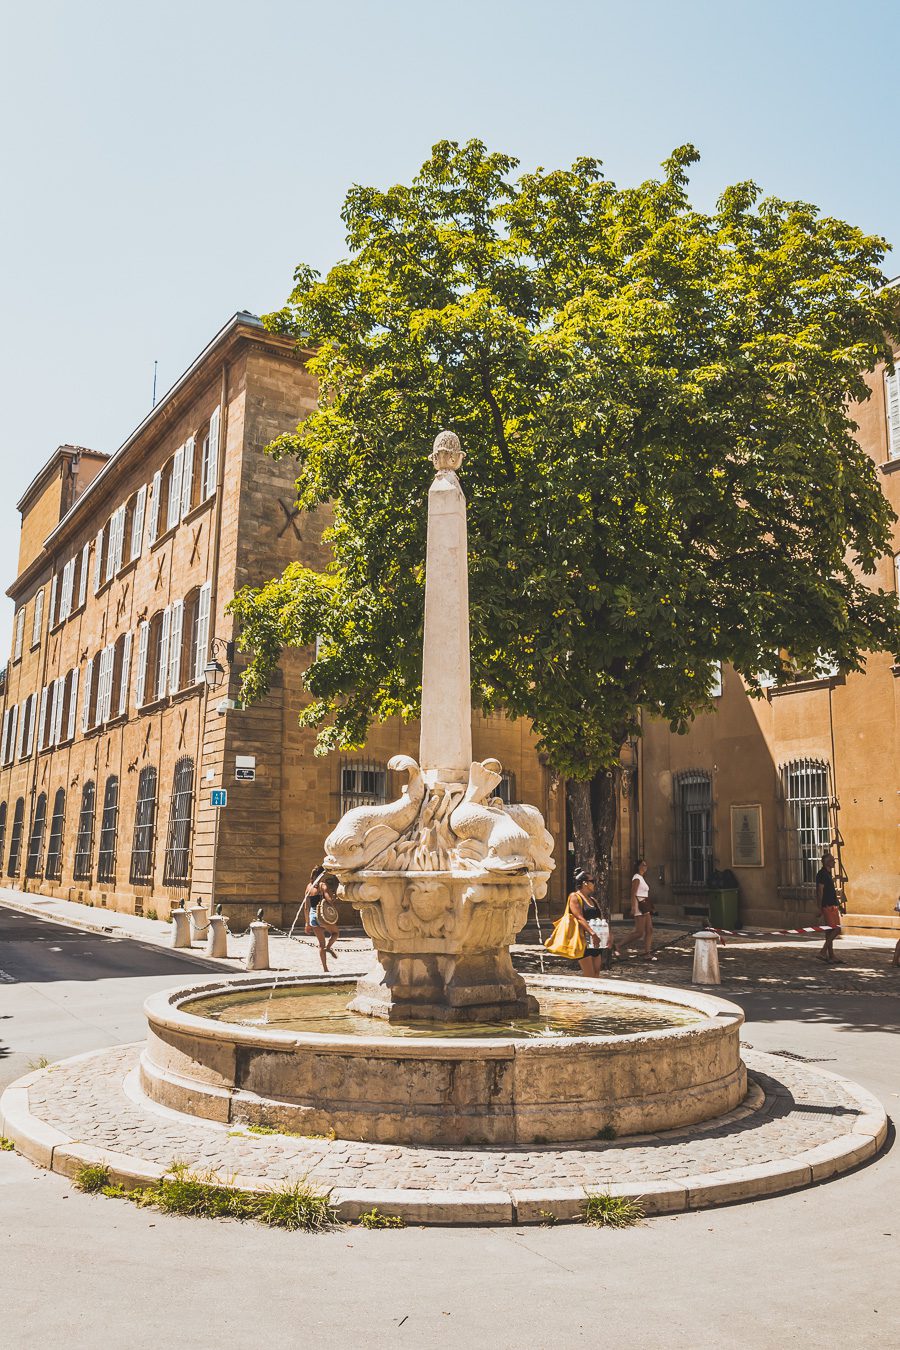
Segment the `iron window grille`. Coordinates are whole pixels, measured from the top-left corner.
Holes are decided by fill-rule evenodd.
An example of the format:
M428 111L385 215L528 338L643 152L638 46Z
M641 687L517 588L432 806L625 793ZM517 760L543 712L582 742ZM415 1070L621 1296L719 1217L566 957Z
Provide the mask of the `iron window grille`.
M515 773L504 771L493 795L497 797L506 805L513 804L516 800L516 792Z
M44 838L46 824L47 802L47 793L41 793L37 798L26 860L26 877L33 878L39 876L42 869Z
M133 884L146 882L152 880L154 843L157 797L157 771L155 766L144 766L139 777L131 858L130 879Z
M189 879L189 852L193 799L194 761L189 757L183 757L176 762L174 773L163 881L166 886Z
M74 860L73 875L74 880L89 880L91 875L96 792L95 783L91 779L83 786Z
M833 804L830 791L831 775L829 764L823 760L799 759L781 766L781 785L784 811L783 846L783 874L785 884L812 892L822 853L830 846L833 835Z
M342 761L340 769L340 815L359 805L378 805L387 802L387 771L385 766L377 762L351 761Z
M107 780L105 788L98 853L97 882L111 882L115 880L116 845L117 837L119 782L117 776L110 776Z
M23 829L24 813L24 798L20 797L16 801L13 824L11 834L10 850L7 871L9 876L13 877L18 874Z
M59 880L61 875L62 845L65 811L65 792L64 788L59 788L55 794L48 841L45 871L45 877L50 880Z
M674 787L676 863L675 872L677 883L690 886L704 886L708 880L712 869L712 790L710 774L701 770L690 770L675 775Z

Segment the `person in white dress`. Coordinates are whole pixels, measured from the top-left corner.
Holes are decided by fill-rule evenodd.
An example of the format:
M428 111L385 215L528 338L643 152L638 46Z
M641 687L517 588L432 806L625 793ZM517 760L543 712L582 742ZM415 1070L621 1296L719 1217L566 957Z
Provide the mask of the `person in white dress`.
M655 962L657 958L652 952L653 926L653 911L649 896L649 886L645 878L648 867L646 859L640 859L637 864L631 885L631 913L634 925L632 931L622 940L616 944L616 954L620 954L629 946L643 943L644 955L647 960Z

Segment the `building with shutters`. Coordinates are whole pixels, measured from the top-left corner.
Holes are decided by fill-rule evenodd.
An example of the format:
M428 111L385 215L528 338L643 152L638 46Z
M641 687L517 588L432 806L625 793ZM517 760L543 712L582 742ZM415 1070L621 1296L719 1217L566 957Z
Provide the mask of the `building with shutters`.
M354 803L387 800L401 789L387 765L396 752L416 753L419 728L392 722L376 728L363 755L315 758L313 735L297 728L297 716L306 699L301 676L312 653L288 653L269 697L253 708L236 707L240 676L228 603L241 586L262 583L299 558L313 567L326 565L322 516L296 513L292 464L264 456L264 445L294 426L315 405L316 387L301 353L246 312L235 315L113 456L62 445L38 473L18 503L22 523L18 575L7 591L15 605L12 651L3 686L0 738L0 866L5 885L165 918L172 904L190 895L221 903L239 927L261 906L275 923L292 919L311 866L321 858L323 840L342 812ZM475 754L498 756L505 766L504 794L539 804L558 839L564 834L560 802L525 723L497 717L475 723ZM211 657L223 668L217 688L203 677ZM224 811L211 806L211 790L229 791ZM254 762L255 775L236 776L238 758Z
M662 915L697 918L706 913L706 883L712 870L732 869L740 886L742 924L784 927L816 922L815 879L824 846L833 847L846 880L847 928L852 932L900 937L900 917L894 911L900 889L900 671L888 653L870 654L864 673L843 675L825 660L815 672L799 673L793 683L769 686L765 700L750 699L739 676L727 667L715 691L716 711L698 716L688 736L671 735L666 724L647 719L640 751L638 804L643 848L650 864L648 879ZM853 410L858 440L874 462L884 493L900 516L900 375L881 368L868 377L871 398ZM895 526L893 557L883 559L871 584L900 595L900 527Z

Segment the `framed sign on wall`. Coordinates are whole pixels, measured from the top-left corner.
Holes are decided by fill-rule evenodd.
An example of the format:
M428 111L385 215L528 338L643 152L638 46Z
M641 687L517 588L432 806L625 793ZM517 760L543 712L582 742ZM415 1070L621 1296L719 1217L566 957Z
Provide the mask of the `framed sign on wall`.
M760 804L731 805L731 836L732 868L743 867L762 867L764 863L762 821L762 808Z

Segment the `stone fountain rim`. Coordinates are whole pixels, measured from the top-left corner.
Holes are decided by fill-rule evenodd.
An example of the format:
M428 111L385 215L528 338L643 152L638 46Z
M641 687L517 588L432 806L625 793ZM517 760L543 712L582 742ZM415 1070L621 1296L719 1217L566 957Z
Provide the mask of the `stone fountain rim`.
M301 1047L351 1055L367 1054L388 1057L511 1058L517 1054L546 1055L571 1054L601 1046L608 1054L626 1053L635 1045L658 1040L690 1042L700 1036L723 1033L745 1021L741 1007L715 995L633 981L621 981L598 988L596 980L566 975L529 975L527 983L531 987L598 994L601 998L608 992L687 1008L705 1014L701 1022L610 1036L576 1036L561 1038L485 1038L356 1036L318 1032L294 1032L271 1030L218 1021L184 1011L183 1003L221 993L272 989L272 981L254 975L222 977L153 993L144 1003L144 1012L151 1027L201 1039L258 1048L287 1051ZM277 983L279 988L342 984L355 987L357 975L297 975Z
M549 881L551 871L540 871L517 867L472 871L461 869L436 869L428 872L393 869L350 869L334 865L333 870L343 884L352 883L359 879L402 879L406 881L422 881L446 879L468 881L477 880L491 885L502 879Z

